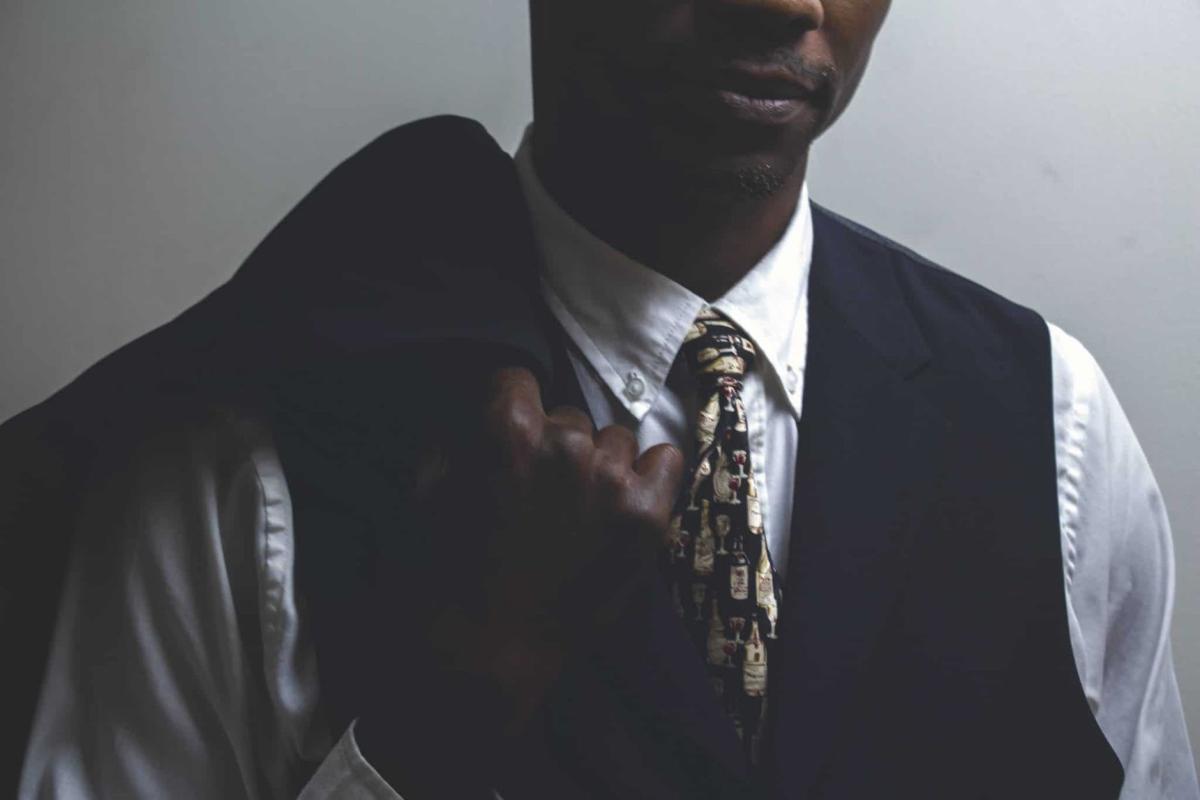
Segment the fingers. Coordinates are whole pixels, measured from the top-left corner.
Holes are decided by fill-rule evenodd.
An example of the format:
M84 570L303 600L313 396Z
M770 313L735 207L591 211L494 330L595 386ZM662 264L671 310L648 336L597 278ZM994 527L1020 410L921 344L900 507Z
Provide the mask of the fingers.
M534 375L525 368L497 369L492 377L492 397L488 411L490 430L500 446L500 457L510 479L520 483L541 475L541 484L557 484L569 489L588 487L583 495L598 498L619 516L641 520L652 527L666 525L682 478L684 458L678 449L668 444L656 445L640 455L635 433L620 425L610 425L597 433L589 413L571 406L560 406L547 413L543 410L539 385Z
M541 399L540 386L534 374L529 369L518 367L509 367L495 370L492 376L492 384L491 389L495 404L499 403L505 405L513 404L534 409L540 414L544 413Z
M636 435L627 428L621 425L614 424L606 427L596 434L595 441L597 449L604 452L607 456L627 469L631 469L638 455L639 447Z
M575 407L564 405L555 408L547 414L547 419L565 431L571 431L586 434L590 439L595 431L594 423L587 413Z
M639 456L639 444L634 433L619 425L609 425L596 435L596 463L605 481L615 487L617 499L628 515L642 518L653 527L666 526L682 480L683 458L679 450L670 444L660 444L648 449Z
M486 416L488 430L502 442L508 444L528 443L540 440L545 418L537 378L526 368L505 368L496 370L492 376L490 395Z
M646 490L657 499L659 511L665 519L670 513L683 476L684 459L678 448L666 443L649 448L634 462L633 469L642 479Z

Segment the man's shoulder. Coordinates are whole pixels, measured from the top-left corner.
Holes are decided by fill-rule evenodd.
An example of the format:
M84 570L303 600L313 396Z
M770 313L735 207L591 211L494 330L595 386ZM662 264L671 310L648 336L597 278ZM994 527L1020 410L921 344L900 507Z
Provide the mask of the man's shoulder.
M830 258L853 264L866 283L896 288L930 350L945 364L957 362L963 369L998 368L1008 372L1016 362L1034 365L1040 370L1047 367L1051 344L1046 320L1035 310L937 262L856 221L814 204L814 225L818 247L824 248Z
M225 550L254 558L258 520L286 509L282 475L267 429L252 416L225 409L171 401L138 392L126 395L124 404L106 403L87 383L70 387L0 426L0 542L10 556L0 568L0 633L11 646L5 688L0 697L8 713L0 727L6 741L23 741L28 734L68 564L75 545L87 545L109 557L148 561L184 542L198 552ZM16 763L0 762L3 775L19 767L19 750ZM253 579L253 571L241 571L248 581Z
M873 254L874 258L884 261L893 269L896 277L907 288L924 290L937 297L989 307L1006 314L1019 315L1038 314L1034 310L920 253L915 250L868 227L822 206L813 204L815 223L830 232L834 231L845 242L852 242L860 252Z
M0 491L0 522L6 536L19 533L8 527L22 517L27 528L32 519L82 504L84 498L101 493L126 495L130 503L157 502L165 493L188 505L188 494L207 493L218 499L232 494L236 483L252 489L261 484L261 472L271 470L275 459L270 427L264 415L249 406L228 405L195 397L171 397L140 388L127 395L119 406L85 386L70 385L46 401L0 425L0 473L5 479Z

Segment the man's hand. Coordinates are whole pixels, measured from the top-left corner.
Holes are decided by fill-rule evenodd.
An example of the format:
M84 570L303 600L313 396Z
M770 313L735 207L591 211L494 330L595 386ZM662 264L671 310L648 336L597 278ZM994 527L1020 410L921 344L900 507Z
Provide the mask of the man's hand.
M615 620L634 587L647 575L661 547L681 478L683 458L675 447L659 444L639 456L635 435L619 424L596 431L586 413L568 406L544 412L536 379L525 369L504 369L496 372L485 412L481 485L468 491L481 502L485 525L489 525L487 570L483 582L486 626L516 638L549 639L566 645L592 628Z
M392 711L361 717L357 731L360 746L375 765L385 756L395 764L396 749L404 751L399 771L383 769L390 781L404 783L418 797L423 789L422 764L412 757L412 738L428 734L422 747L432 747L433 739L466 735L504 736L515 734L538 707L576 645L617 619L634 592L648 588L682 478L682 456L675 447L660 444L639 455L635 434L617 424L596 432L585 412L567 406L545 412L536 379L527 369L507 368L492 373L479 419L464 421L469 435L449 457L450 467L441 482L427 491L424 535L440 537L456 579L431 623L429 643L409 642L409 647L420 650L425 672L415 681L428 683L426 695L444 698L437 709L423 709L421 697L399 695L386 705ZM414 680L396 677L397 688L411 693ZM426 761L437 760L433 752L419 749ZM448 714L450 702L463 710Z
M568 406L544 411L537 381L528 370L509 367L493 374L475 452L459 454L467 463L451 469L448 481L458 498L476 504L457 522L477 528L472 534L454 533L458 540L484 542L476 607L449 606L434 631L435 645L456 668L476 674L494 686L502 698L502 726L511 732L535 709L575 643L589 640L598 628L616 619L634 591L645 587L661 547L681 478L683 458L675 447L660 444L639 455L635 434L616 424L597 432L585 412Z

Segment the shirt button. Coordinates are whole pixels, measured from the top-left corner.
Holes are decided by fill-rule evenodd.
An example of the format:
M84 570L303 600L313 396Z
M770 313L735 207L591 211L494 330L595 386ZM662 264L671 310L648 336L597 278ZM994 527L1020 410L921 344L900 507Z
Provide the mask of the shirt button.
M799 383L799 378L795 369L789 365L786 369L785 384L788 392L794 394L797 390Z
M645 382L636 371L630 371L625 378L624 393L627 399L634 401L640 398L644 394L645 388Z

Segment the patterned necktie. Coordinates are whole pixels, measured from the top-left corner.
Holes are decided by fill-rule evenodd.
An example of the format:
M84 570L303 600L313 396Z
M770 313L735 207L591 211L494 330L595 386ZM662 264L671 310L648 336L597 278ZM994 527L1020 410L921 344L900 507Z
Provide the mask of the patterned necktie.
M713 685L743 744L750 766L758 764L766 714L768 656L776 638L781 594L765 539L762 514L749 452L747 422L742 398L743 376L752 366L756 351L753 344L730 320L712 309L701 311L684 340L683 351L697 385L700 412L695 431L696 450L671 522L666 570L668 583L677 607L708 666Z

